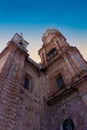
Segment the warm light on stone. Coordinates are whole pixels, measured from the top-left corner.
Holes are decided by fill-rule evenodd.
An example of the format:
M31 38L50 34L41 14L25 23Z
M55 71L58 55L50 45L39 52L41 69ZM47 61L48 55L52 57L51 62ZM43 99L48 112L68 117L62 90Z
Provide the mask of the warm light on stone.
M4 49L0 55L0 130L70 130L65 128L69 127L73 130L87 130L87 63L82 56L77 48L69 45L66 39L58 30L54 29L49 29L43 34L42 39L43 43L42 48L38 52L41 58L41 62L42 63L38 64L30 58L27 52L27 48L28 42L24 40L22 36L16 33L13 38L8 43L7 47ZM25 75L28 78L25 82ZM27 87L23 86L27 84Z

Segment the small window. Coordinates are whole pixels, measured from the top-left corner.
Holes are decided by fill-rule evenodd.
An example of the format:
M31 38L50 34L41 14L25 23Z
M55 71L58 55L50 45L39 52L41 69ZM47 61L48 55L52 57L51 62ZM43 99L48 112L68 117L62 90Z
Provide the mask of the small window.
M70 119L66 119L63 124L63 130L74 130L74 124L72 120Z
M58 75L56 79L57 85L60 89L61 88L65 86L64 81L62 75Z
M24 88L28 90L30 86L30 81L29 77L25 76L24 87Z

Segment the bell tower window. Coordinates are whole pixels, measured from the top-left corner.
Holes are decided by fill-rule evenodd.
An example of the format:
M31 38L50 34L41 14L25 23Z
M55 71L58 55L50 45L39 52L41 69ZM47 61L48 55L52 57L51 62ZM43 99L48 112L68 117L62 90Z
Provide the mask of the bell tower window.
M52 48L47 54L47 59L49 60L54 57L54 56L58 54L57 50L55 49L57 48Z
M20 40L19 44L22 46L23 46L23 44Z

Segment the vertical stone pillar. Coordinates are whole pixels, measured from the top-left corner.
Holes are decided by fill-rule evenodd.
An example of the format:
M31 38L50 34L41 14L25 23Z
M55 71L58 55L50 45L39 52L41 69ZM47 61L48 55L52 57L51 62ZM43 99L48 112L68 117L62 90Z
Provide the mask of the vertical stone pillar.
M79 94L83 101L87 109L87 79L83 80L84 82L80 83L79 87L78 85L78 90Z
M68 67L69 71L73 78L75 75L75 73L72 67L72 66L69 61L66 55L64 55L64 60L67 67Z
M87 70L87 64L85 64L85 63L80 55L81 54L75 54L75 56L80 65L82 69L83 70Z
M79 72L83 71L82 70L81 66L77 59L76 58L74 53L71 57L76 67L75 69L79 70L77 71Z

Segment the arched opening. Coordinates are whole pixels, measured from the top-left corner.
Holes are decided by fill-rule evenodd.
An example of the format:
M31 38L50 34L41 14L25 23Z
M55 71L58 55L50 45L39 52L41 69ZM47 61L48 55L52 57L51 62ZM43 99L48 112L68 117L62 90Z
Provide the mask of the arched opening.
M22 46L23 44L20 40L19 44Z
M55 49L57 48L52 48L47 54L47 59L49 60L54 57L54 56L58 54L57 50Z
M63 130L74 130L74 124L72 120L70 119L66 119L63 124Z

